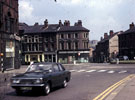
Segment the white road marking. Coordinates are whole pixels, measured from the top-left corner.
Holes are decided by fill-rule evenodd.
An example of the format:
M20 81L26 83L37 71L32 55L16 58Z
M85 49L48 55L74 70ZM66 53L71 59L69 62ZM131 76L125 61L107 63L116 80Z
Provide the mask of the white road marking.
M87 71L85 71L90 73L91 72L95 72L97 70L91 70Z
M70 70L70 72L73 72L77 70L75 70Z
M78 70L80 71L76 71L79 72L84 72L86 70Z
M128 71L124 70L122 71L118 72L120 73L126 73Z
M108 71L107 73L114 73L116 71L110 70L112 71Z
M104 72L108 70L106 70L100 70L97 72Z

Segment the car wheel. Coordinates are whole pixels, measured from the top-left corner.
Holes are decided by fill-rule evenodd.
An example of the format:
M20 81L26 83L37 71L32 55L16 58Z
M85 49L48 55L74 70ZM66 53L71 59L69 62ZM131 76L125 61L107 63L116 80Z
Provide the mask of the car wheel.
M50 93L50 85L47 83L44 88L44 94L47 95Z
M21 95L22 93L23 92L19 89L16 89L16 93L17 95Z
M63 88L67 87L68 84L66 78L63 82L62 88L63 86Z

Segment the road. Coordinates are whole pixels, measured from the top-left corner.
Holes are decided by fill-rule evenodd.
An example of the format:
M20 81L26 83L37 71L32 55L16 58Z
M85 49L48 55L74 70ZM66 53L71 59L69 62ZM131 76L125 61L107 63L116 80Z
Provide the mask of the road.
M27 92L20 96L17 96L14 90L8 85L5 90L5 94L6 93L2 100L92 100L109 87L126 77L130 75L135 73L135 65L118 65L100 64L83 64L79 65L67 67L65 68L69 69L72 73L72 77L71 80L66 88L60 88L60 87L53 89L53 91L47 96L43 96L42 94L38 93Z

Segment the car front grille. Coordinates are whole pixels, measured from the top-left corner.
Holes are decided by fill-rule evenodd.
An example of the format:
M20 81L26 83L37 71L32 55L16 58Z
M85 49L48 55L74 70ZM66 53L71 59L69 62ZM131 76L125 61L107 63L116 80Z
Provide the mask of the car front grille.
M34 84L35 79L21 79L20 84Z

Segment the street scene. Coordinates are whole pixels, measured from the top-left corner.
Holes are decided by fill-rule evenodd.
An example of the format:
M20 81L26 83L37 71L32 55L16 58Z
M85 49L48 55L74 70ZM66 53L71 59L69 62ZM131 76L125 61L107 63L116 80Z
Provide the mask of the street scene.
M12 77L9 75L11 74L23 73L27 67L25 66L22 67L22 69L6 72L4 77L8 79L6 81L0 88L4 91L0 91L1 93L1 99L4 100L13 100L11 99L18 100L55 100L56 98L59 100L99 100L104 96L105 96L102 100L133 100L134 98L134 93L133 95L135 88L134 82L135 78L134 74L135 72L135 65L112 65L107 63L103 64L91 64L87 63L89 64L68 65L64 65L66 69L67 69L71 72L72 76L71 75L71 80L66 88L62 89L64 88L58 87L53 89L49 95L45 96L39 92L39 93L30 92L26 92L23 94L18 96L17 94L16 96L15 90L10 87L10 82L8 78L8 77ZM108 91L102 95L102 96L97 99L96 98L98 95L107 89L111 86L123 79L129 76L130 75L134 75L129 77L129 79L125 81L117 87L111 92ZM6 74L10 76L7 77ZM112 89L111 87L110 91ZM108 93L107 95L105 94Z
M135 23L134 25L135 19L135 0L124 1L126 0L0 0L0 100L71 100L134 100L135 96Z

